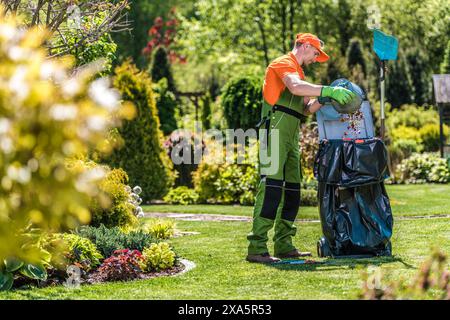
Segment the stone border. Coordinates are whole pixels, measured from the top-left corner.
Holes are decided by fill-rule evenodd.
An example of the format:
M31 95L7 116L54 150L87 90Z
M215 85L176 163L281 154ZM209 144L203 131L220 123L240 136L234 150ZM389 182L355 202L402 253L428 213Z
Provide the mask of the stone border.
M183 264L185 268L180 272L169 276L176 277L174 276L179 276L195 268L196 268L196 264L192 261L185 259L180 259L179 262Z

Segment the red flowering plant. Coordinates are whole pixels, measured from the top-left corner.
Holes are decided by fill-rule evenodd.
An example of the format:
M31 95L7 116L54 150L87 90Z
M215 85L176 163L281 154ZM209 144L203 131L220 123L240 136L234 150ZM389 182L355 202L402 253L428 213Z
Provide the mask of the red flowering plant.
M170 11L167 17L167 22L161 17L155 18L154 23L148 32L150 39L147 44L145 48L141 51L143 55L150 56L155 49L161 46L167 50L168 57L171 63L177 62L182 63L186 63L186 57L177 53L174 49L175 44L175 40L179 23L178 19L175 16L175 6Z
M139 250L122 249L114 251L112 256L104 260L102 264L98 269L98 273L103 281L113 281L128 280L138 278L143 271L144 265L144 258Z

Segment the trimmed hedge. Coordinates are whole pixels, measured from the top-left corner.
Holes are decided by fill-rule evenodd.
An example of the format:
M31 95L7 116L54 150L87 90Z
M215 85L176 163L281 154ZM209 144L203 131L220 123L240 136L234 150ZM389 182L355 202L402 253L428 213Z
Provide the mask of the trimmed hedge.
M246 76L229 81L224 87L222 97L222 105L225 117L227 121L228 128L232 129L236 129L240 128L244 130L255 128L255 125L260 121L262 102L262 86L261 79L253 76Z

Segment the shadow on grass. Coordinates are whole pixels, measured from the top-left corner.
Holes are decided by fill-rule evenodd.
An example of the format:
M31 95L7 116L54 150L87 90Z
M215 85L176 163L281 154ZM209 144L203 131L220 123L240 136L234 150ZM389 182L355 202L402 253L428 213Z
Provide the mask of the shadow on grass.
M326 271L337 270L345 268L356 269L364 268L368 266L380 266L384 264L394 263L399 262L403 264L406 268L411 269L416 268L412 265L407 263L400 257L393 256L391 257L378 257L358 259L335 259L329 258L325 260L315 261L318 263L301 263L297 264L296 262L301 260L284 260L280 263L267 264L269 266L279 270L290 271ZM293 264L288 264L289 261L293 261Z

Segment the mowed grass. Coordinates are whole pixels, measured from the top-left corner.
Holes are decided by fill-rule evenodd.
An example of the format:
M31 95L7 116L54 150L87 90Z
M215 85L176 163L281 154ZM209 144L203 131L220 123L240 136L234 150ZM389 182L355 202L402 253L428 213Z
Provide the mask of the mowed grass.
M435 184L427 184L423 185L386 185L388 195L390 199L394 217L399 216L446 215L450 214L450 184L443 185ZM190 205L186 206L180 205L145 205L143 208L145 212L155 212L168 213L168 212L200 214L204 213L209 214L237 215L244 216L253 216L253 206L225 205ZM319 219L318 207L301 207L297 217L300 219Z
M195 231L201 234L180 237L170 240L179 255L196 263L196 268L182 275L174 277L166 277L128 282L121 282L84 286L77 290L60 287L20 290L0 293L0 299L182 299L357 299L361 281L361 272L369 266L377 266L383 269L388 281L400 278L411 279L422 261L428 256L432 246L437 246L446 252L450 253L450 218L436 218L432 219L400 220L396 222L392 239L394 256L390 258L376 258L361 260L323 260L327 264L317 265L282 265L276 266L253 264L244 261L247 245L246 236L251 226L250 222L186 221L177 221L177 228L184 231ZM321 235L321 227L319 223L311 222L299 222L297 235L293 238L298 249L312 251L317 261L315 250L317 241Z

